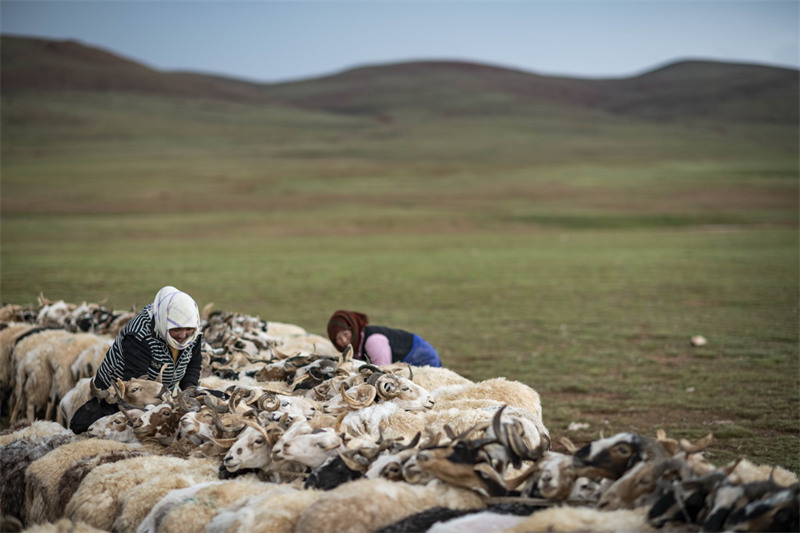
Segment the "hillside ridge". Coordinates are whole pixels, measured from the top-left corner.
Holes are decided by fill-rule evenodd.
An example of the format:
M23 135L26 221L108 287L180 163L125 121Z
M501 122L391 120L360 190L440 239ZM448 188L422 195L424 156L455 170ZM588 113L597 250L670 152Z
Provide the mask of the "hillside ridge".
M2 91L7 94L22 91L81 91L126 92L281 105L342 114L365 115L388 115L410 112L447 116L455 114L487 114L514 115L520 108L539 109L543 104L596 110L654 120L672 120L705 118L724 121L798 122L798 70L770 66L695 60L678 61L629 78L595 79L542 75L504 67L465 61L413 61L357 67L334 74L290 82L258 83L201 73L160 71L110 52L72 40L59 41L3 35L2 40Z

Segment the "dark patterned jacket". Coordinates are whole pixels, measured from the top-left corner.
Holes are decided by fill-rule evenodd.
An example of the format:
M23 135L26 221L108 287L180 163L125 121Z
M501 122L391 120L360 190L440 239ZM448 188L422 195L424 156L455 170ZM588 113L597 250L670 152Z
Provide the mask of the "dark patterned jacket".
M108 388L120 377L123 381L133 378L139 378L145 375L154 380L158 378L161 367L167 364L161 381L171 389L178 383L182 389L198 385L202 364L201 351L202 335L198 335L192 343L180 352L176 363L167 342L154 335L154 319L148 315L149 304L123 328L107 352L94 378L95 385L102 389Z

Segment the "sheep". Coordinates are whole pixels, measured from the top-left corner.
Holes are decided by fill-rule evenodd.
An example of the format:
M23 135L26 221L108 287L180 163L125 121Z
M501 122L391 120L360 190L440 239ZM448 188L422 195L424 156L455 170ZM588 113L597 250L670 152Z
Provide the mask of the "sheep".
M64 328L66 324L69 314L77 308L77 304L68 303L62 300L54 302L46 298L41 293L38 299L40 305L40 309L36 319L36 323L43 327Z
M656 454L662 457L666 456L666 451L656 440L626 432L606 438L596 440L576 451L573 457L574 465L581 475L618 479L629 469L639 462L647 459L649 454Z
M113 344L114 340L110 338L98 337L98 342L89 346L77 356L70 367L73 377L76 383L83 378L94 376L104 357L110 346Z
M46 406L50 395L53 370L49 362L48 353L57 345L57 341L70 337L72 334L63 330L44 330L28 336L18 342L13 353L13 362L15 370L15 384L12 399L13 406L10 418L12 423L19 419L21 415L29 420L34 420L36 413L42 411Z
M376 441L381 436L391 439L399 438L409 442L413 439L416 434L424 432L427 419L424 413L417 411L405 411L393 401L377 403L345 414L338 428L353 437L368 437Z
M429 392L409 379L392 374L375 373L368 379L373 380L377 396L386 401L391 401L401 408L410 411L430 409L436 404ZM346 409L348 402L346 396L352 396L343 391L322 405L323 413L334 413Z
M74 522L66 518L62 518L54 522L43 524L34 525L25 529L25 533L106 533L102 530L91 526L83 522ZM6 531L6 529L0 529L2 531Z
M781 486L788 487L794 484L798 483L798 476L792 472L780 466L764 465L758 465L746 459L737 460L734 465L728 465L733 467L730 477L731 483L740 484L768 479L772 479Z
M68 470L75 464L85 458L116 452L124 451L128 452L135 449L132 445L120 442L96 439L81 439L63 445L34 462L28 467L25 477L26 520L28 524L41 523L51 521L59 517L65 503L60 501L59 494L67 496L71 495L77 487L77 483L70 487L61 487L60 482Z
M21 523L24 519L25 472L30 464L55 449L76 439L75 435L70 432L57 432L38 436L29 435L9 442L3 446L0 455L0 516L12 517Z
M274 490L266 491L230 506L215 516L206 527L206 533L226 533L235 531L251 533L293 533L298 530L296 526L301 513L319 497L320 491L310 489L300 490L284 485L277 485Z
M783 488L775 492L750 501L743 508L735 510L725 522L725 530L742 531L800 531L800 485L795 484L790 487Z
M36 318L38 314L38 308L27 305L7 304L0 307L0 323L22 323L35 324Z
M180 471L167 470L164 475L156 474L121 494L120 501L120 507L111 530L120 533L135 533L154 507L171 493L180 489L184 489L217 480L215 463L204 459L189 459L186 463L186 467Z
M330 491L324 491L307 507L301 513L295 530L307 533L326 533L332 531L347 531L351 533L371 532L423 510L438 507L444 507L454 509L481 509L487 507L481 497L471 491L438 483L421 486L399 481L390 481L383 479L365 479L353 480Z
M139 443L134 432L134 428L130 423L132 417L140 418L144 411L139 409L131 409L124 412L120 412L102 417L91 424L85 434L90 437L115 441L125 443Z
M56 422L40 420L34 421L22 421L11 425L11 427L0 432L0 446L6 446L17 440L25 438L32 440L61 435L73 435L72 432Z
M14 350L15 374L14 400L15 404L11 414L12 421L17 420L23 412L26 418L32 420L37 411L45 410L44 419L52 419L56 403L76 385L70 367L75 358L87 347L99 341L99 337L93 334L75 334L60 330L47 330L27 337L18 342Z
M438 521L427 530L428 533L481 533L487 531L504 531L516 525L524 520L524 517L487 511L481 511L477 512L471 512L462 516L443 521Z
M272 449L284 431L283 426L277 422L265 428L261 427L257 424L250 424L240 433L223 458L222 465L227 472L236 473L241 471L256 470L265 475L269 470L272 463Z
M433 397L437 404L443 408L447 408L448 403L468 399L484 399L493 400L514 407L526 410L541 420L542 414L541 401L538 393L529 386L517 381L510 380L500 377L485 380L474 384L454 385L435 389Z
M154 478L164 479L169 483L174 476L198 468L202 477L208 476L217 469L209 461L190 460L158 455L150 455L145 457L132 458L98 466L85 477L66 505L64 515L72 520L85 522L100 529L110 530L121 510L127 497L127 493L141 484Z
M640 532L657 531L646 522L646 509L606 511L585 507L554 507L533 513L525 519L505 530L505 533L558 532L590 531L615 533L621 531L635 531Z
M75 360L84 352L97 345L101 348L108 344L108 340L91 333L78 333L65 338L55 346L49 354L48 360L53 374L45 418L50 420L58 403L76 384L75 376L72 371L72 366ZM57 409L57 421L61 423L60 413Z
M88 401L93 397L101 398L111 404L121 403L138 408L143 408L149 405L161 403L161 396L168 391L161 382L136 377L126 381L119 379L107 390L96 389L93 378L86 377L79 380L75 385L59 402L59 415L65 426L69 427L76 412Z
M530 497L540 497L548 500L563 501L570 498L577 477L574 469L572 456L557 452L547 451L536 464L536 469L531 477L525 481L525 486L521 488L521 494Z
M276 460L299 464L313 469L319 466L332 457L339 451L344 451L344 445L342 439L333 428L326 428L315 430L309 423L302 421L297 421L287 429L274 445L272 451Z
M160 532L183 533L204 532L207 525L216 514L224 511L227 506L234 505L239 499L274 490L274 485L251 479L231 480L207 482L184 489L174 491L155 505L136 531L140 533L155 533Z
M92 385L93 377L86 377L79 380L71 390L65 394L59 403L57 421L67 427L69 427L73 417L80 407L92 398Z
M13 362L12 353L18 341L25 336L42 330L34 324L24 323L9 323L4 329L0 330L0 400L4 406L13 389L15 381L15 374L14 370L16 366Z
M413 368L413 375L410 379L430 392L435 394L441 389L463 387L470 385L475 385L472 381L445 367L420 366ZM393 363L393 364L378 367L383 371L393 373L408 372L407 364L403 363Z

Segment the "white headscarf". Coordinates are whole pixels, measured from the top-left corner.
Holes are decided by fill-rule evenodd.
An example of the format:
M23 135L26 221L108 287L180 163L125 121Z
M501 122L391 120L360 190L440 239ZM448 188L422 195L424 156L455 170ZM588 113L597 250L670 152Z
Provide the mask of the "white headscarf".
M199 312L196 302L187 294L171 286L165 286L157 294L153 303L150 307L149 313L155 320L155 332L172 347L180 350L185 348L195 340L199 334L200 324ZM195 328L193 335L186 339L184 343L179 343L169 335L168 330L173 328Z

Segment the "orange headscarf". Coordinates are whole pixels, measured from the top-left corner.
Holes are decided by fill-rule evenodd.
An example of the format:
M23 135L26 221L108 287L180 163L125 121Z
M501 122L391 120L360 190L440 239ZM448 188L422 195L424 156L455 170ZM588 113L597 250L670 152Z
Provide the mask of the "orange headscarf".
M352 343L356 351L357 351L363 329L368 325L369 321L367 315L355 311L341 310L337 310L329 320L327 327L327 332L330 339L336 347L335 340L337 333L343 330L348 329L352 331Z

